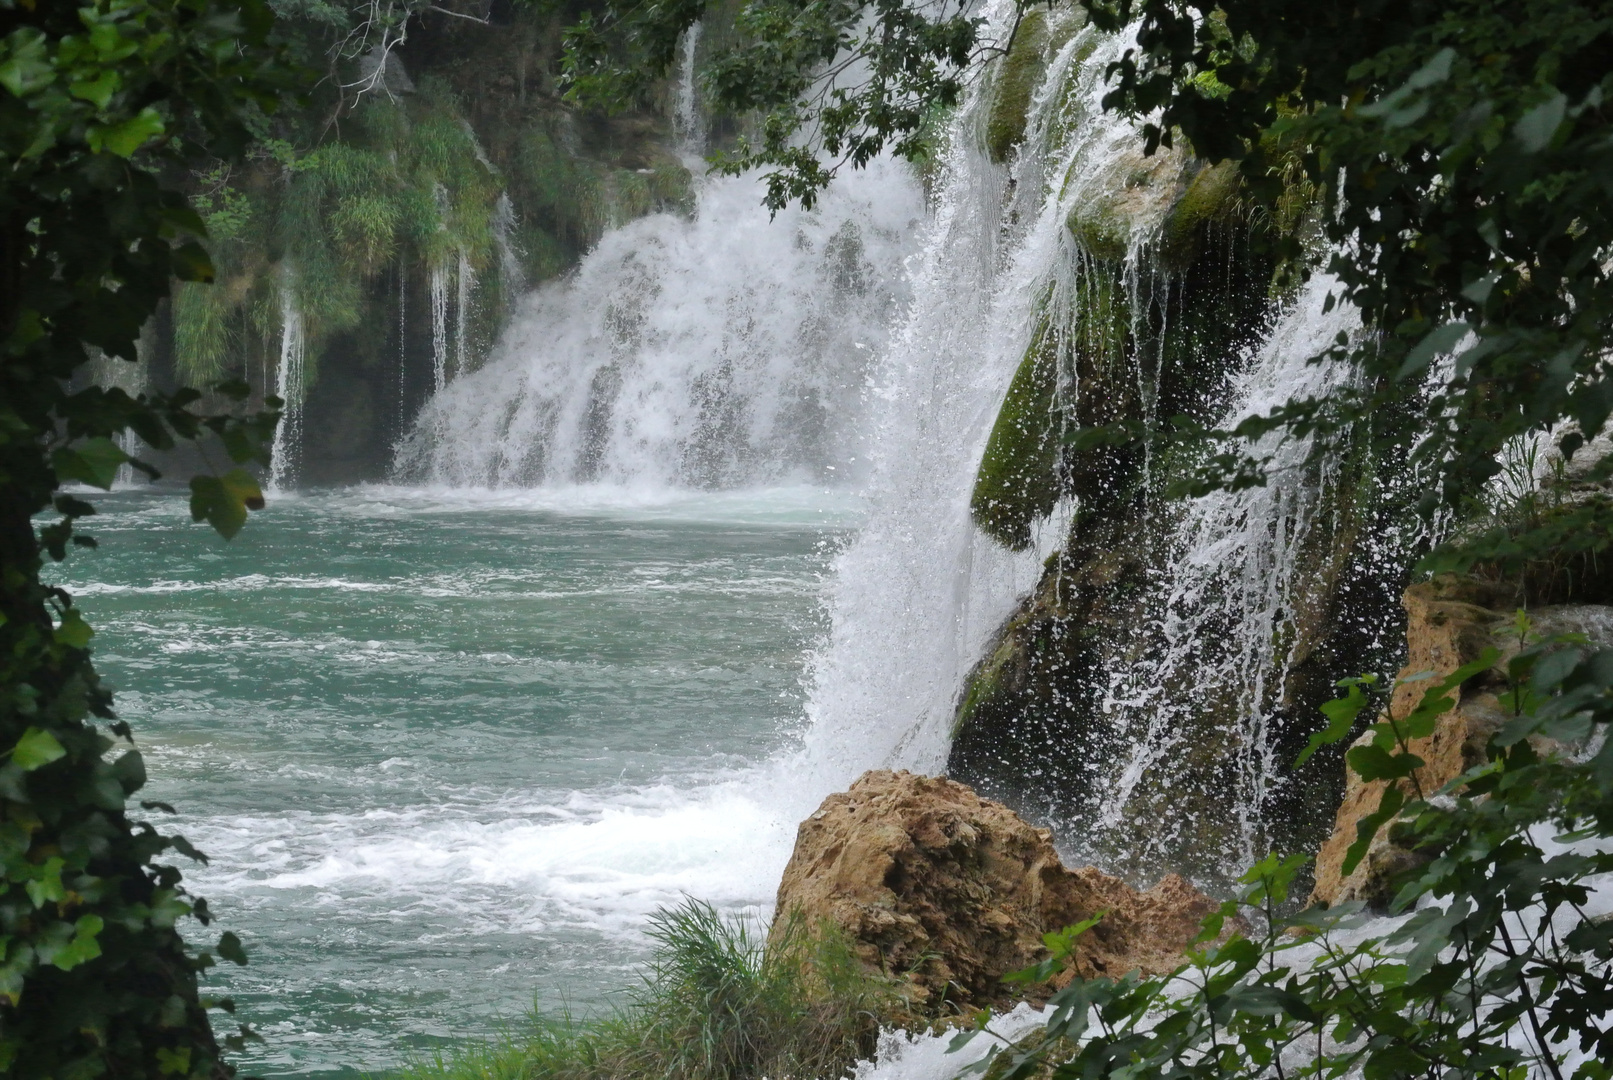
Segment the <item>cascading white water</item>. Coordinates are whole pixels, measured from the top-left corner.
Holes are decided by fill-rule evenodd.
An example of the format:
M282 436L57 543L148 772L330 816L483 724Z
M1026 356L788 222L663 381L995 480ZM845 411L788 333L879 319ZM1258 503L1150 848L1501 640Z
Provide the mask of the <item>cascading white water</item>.
M441 393L448 383L448 300L447 267L445 262L432 266L429 273L428 289L431 319L433 358L433 388L436 393Z
M1136 178L1181 168L1181 159L1144 158L1135 123L1102 110L1107 70L1132 39L1056 22L1044 77L1032 98L1024 143L1008 166L993 164L981 148L990 88L975 86L950 124L927 223L911 176L888 161L840 179L813 212L790 209L769 222L756 178L706 178L693 220L658 214L609 233L572 276L535 292L481 370L443 384L399 450L399 477L460 488L608 484L652 489L859 481L870 511L863 529L838 559L830 594L831 633L813 661L801 756L790 759L791 794L771 809L786 819L873 766L943 770L958 690L989 636L1039 575L1042 557L1065 537L1060 513L1042 524L1033 550L1012 554L986 539L971 522L969 499L991 424L1041 317L1063 320L1087 301L1091 261L1067 223L1096 202L1118 203L1134 312L1154 285L1139 268L1177 189ZM1295 472L1267 487L1201 500L1165 521L1174 570L1160 586L1154 617L1136 636L1143 661L1107 674L1113 730L1130 746L1103 800L1103 821L1121 831L1142 778L1180 761L1173 710L1189 676L1238 702L1224 722L1221 768L1237 772L1241 831L1251 834L1275 771L1265 711L1286 659L1280 639L1298 581L1298 563L1330 477ZM1319 389L1338 373L1305 361L1344 326L1342 312L1320 319L1320 281L1290 306L1270 341L1250 355L1228 398L1232 416ZM1157 349L1128 355L1145 410L1159 375ZM987 35L1004 33L1013 8L1004 1L988 12ZM1279 468L1307 447L1279 448Z
M989 161L977 138L988 98L976 91L951 125L927 243L913 274L914 302L876 376L874 394L883 404L869 444L876 468L869 487L870 519L837 564L831 599L832 636L815 664L805 749L824 792L842 786L864 769L886 765L936 773L944 768L957 690L987 638L1037 576L1048 544L1061 538L1061 522L1048 522L1040 549L1014 554L986 539L972 524L969 505L975 474L996 413L1030 338L1038 298L1067 274L1071 255L1065 222L1069 201L1083 196L1079 183L1062 188L1057 181L1080 151L1073 147L1058 160L1023 159L1009 199L1010 170ZM1031 139L1046 129L1077 49L1092 42L1079 34L1059 55L1050 78L1032 102ZM1116 42L1084 63L1081 90L1095 106L1104 64L1119 55ZM1093 108L1079 146L1116 142L1108 118ZM997 4L987 20L1000 34L1012 8Z
M518 296L525 289L525 271L513 237L517 225L514 205L507 192L500 192L491 221L493 237L499 258L499 286L503 297Z
M426 406L399 455L399 475L429 483L497 487L598 482L652 486L728 487L837 478L857 469L868 365L884 344L891 320L907 296L902 264L924 211L916 182L901 165L880 162L836 185L814 210L787 209L770 222L756 177L703 180L693 220L659 213L609 233L572 276L535 292L480 370L458 376Z
M292 271L287 268L281 288L281 336L275 393L283 402L282 417L276 428L271 450L270 490L284 491L296 478L301 448L302 409L305 395L304 367L305 347L302 314L297 305L292 284Z
M1138 659L1111 672L1104 707L1116 745L1131 747L1102 795L1101 826L1125 834L1132 846L1171 850L1185 840L1160 802L1167 798L1180 805L1184 794L1203 783L1204 761L1198 760L1206 730L1194 720L1208 706L1217 710L1220 765L1234 796L1219 809L1236 820L1236 847L1216 854L1235 867L1260 855L1262 813L1287 764L1276 759L1270 717L1301 641L1295 604L1319 570L1306 559L1305 545L1331 524L1321 516L1341 512L1339 462L1334 455L1310 465L1311 439L1284 439L1274 432L1248 449L1256 459L1270 458L1268 484L1235 492L1220 491L1188 502L1176 516L1163 563L1169 568L1148 608L1147 623L1136 632ZM1351 371L1342 365L1309 363L1340 335L1358 330L1356 309L1344 303L1325 310L1334 279L1318 274L1285 307L1268 339L1236 378L1224 428L1293 400L1325 396L1347 384ZM1153 831L1136 828L1139 819L1153 823ZM1152 796L1137 798L1146 780Z
M696 21L684 33L679 43L679 58L672 119L674 132L685 154L699 156L704 150L704 124L698 105L696 78L696 59L703 25Z
M458 254L456 272L456 286L454 346L454 363L456 372L462 373L468 370L470 359L467 333L469 314L475 285L474 270L465 251L461 250Z
M136 343L137 355L133 362L108 355L98 349L94 350L91 368L92 383L100 387L121 389L131 397L138 397L148 388L150 376L149 367L154 335L152 326L148 322ZM144 444L133 430L126 430L116 437L115 442L122 451L131 457L137 457L144 448ZM114 482L115 487L126 487L136 483L138 473L128 464L119 465Z

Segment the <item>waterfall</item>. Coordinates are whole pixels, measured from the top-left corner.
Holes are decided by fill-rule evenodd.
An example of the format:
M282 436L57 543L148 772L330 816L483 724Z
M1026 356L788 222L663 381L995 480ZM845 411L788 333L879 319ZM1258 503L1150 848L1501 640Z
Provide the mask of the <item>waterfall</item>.
M136 342L136 357L133 362L109 355L98 349L93 350L90 370L91 384L108 389L121 389L132 398L137 398L148 389L150 360L155 342L154 321L148 321ZM133 430L125 430L115 437L115 444L127 455L136 458L146 446ZM114 487L127 487L136 483L136 472L128 463L119 466L114 481Z
M398 263L398 313L397 324L398 344L396 377L396 411L397 431L402 432L406 427L407 385L407 261L400 259Z
M673 104L673 130L684 152L697 157L704 152L704 122L698 108L696 78L696 58L703 25L696 21L683 34L678 47L678 71Z
M296 479L301 449L302 411L305 391L304 378L305 347L303 322L292 285L292 274L288 267L281 283L281 338L276 378L275 395L283 401L282 417L276 428L272 443L269 489L282 492Z
M607 234L570 277L544 286L528 297L482 367L439 385L400 450L397 472L406 479L451 485L504 487L598 482L656 486L729 487L851 478L860 471L868 371L907 295L903 262L924 211L918 186L905 166L881 160L836 184L813 210L788 209L771 221L757 176L703 179L693 220L670 214L651 215Z
M1060 537L1060 520L1047 523L1042 543L1023 553L1010 553L980 534L970 519L969 501L977 468L999 405L1026 348L1038 295L1067 267L1066 207L1055 190L1040 201L1043 162L1026 160L1018 184L1007 168L991 163L979 145L987 98L976 91L950 125L931 225L913 276L914 300L876 376L874 393L883 404L870 446L876 469L869 487L870 519L836 565L831 601L832 635L814 664L807 755L825 791L846 784L865 768L886 766L936 773L945 766L956 693L988 637L1038 576L1042 556ZM1120 44L1114 41L1087 63L1099 85L1104 64L1119 56ZM1053 95L1051 89L1033 101L1032 131L1046 123ZM1001 33L1012 8L1000 3L987 22ZM1100 109L1093 139L1112 139ZM1059 62L1067 68L1076 48L1073 41ZM1083 88L1095 98L1102 85Z
M518 296L525 289L525 273L513 236L516 226L516 218L513 204L507 192L500 192L491 222L494 241L499 258L499 288L504 299Z
M433 360L433 387L435 392L441 393L448 383L448 309L447 266L445 262L431 266L428 286L431 315Z
M461 374L469 370L470 357L468 351L467 327L475 282L474 273L467 253L461 248L457 257L454 347L455 372Z
M1167 218L1194 172L1182 150L1145 157L1136 121L1103 110L1108 68L1135 45L1131 34L1104 35L1067 13L1052 13L1018 148L994 161L987 149L994 75L973 85L941 138L928 209L906 167L882 159L840 177L811 212L793 206L769 221L757 177L704 177L692 219L656 214L609 232L572 275L530 294L480 370L444 375L445 269L432 276L438 390L398 449L398 478L456 488L576 485L730 488L805 482L850 486L866 497L867 521L837 560L829 593L830 633L813 658L801 756L791 758L787 816L874 766L944 770L961 686L995 632L1042 575L1048 554L1065 544L1079 502L1068 496L1034 527L1028 549L1013 553L983 535L970 516L977 469L1010 384L1047 327L1063 327L1100 302L1130 311L1112 376L1146 418L1157 418L1176 281L1157 266ZM1221 871L1258 849L1285 759L1272 722L1309 629L1297 615L1318 569L1340 573L1334 535L1349 531L1339 495L1354 480L1340 462L1309 463L1309 445L1296 441L1255 447L1275 457L1270 484L1179 504L1158 501L1158 480L1183 463L1142 457L1144 501L1134 545L1152 560L1135 619L1088 678L1102 700L1097 728L1043 753L1105 762L1079 812L1053 822L1079 855L1123 870L1193 854ZM1260 341L1210 358L1196 408L1226 424L1294 397L1325 393L1347 375L1307 360L1353 324L1346 309L1323 310L1329 281L1319 276L1275 312ZM1105 402L1072 375L1072 345L1059 334L1058 394L1067 411ZM679 131L693 131L695 28L680 44ZM1015 6L1000 0L986 12L986 37L1004 37ZM1113 214L1096 237L1089 222L1096 206ZM1196 833L1209 809L1230 821Z
M1110 672L1104 707L1115 745L1128 748L1102 792L1098 829L1133 862L1170 863L1178 850L1196 843L1222 850L1200 852L1230 867L1253 862L1266 842L1262 817L1285 771L1271 726L1287 677L1305 637L1296 609L1301 596L1327 568L1307 546L1337 526L1323 515L1341 513L1341 461L1332 453L1310 466L1311 439L1284 439L1276 432L1250 448L1254 457L1271 457L1268 484L1235 492L1217 491L1179 508L1165 546L1164 573L1135 637L1135 661ZM1236 378L1223 427L1292 400L1323 396L1344 386L1351 373L1341 365L1308 363L1339 336L1359 330L1356 309L1344 303L1325 310L1333 279L1319 274L1286 305L1270 336ZM1196 816L1208 812L1207 803L1236 824L1228 839L1212 839ZM1209 749L1220 759L1207 771L1203 756ZM1206 707L1215 712L1212 724L1204 721Z

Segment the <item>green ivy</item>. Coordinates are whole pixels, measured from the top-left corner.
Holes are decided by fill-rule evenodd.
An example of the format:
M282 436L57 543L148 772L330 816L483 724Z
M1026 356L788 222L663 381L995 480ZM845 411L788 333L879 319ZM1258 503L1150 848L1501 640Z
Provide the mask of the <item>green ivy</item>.
M0 298L0 714L0 1073L9 1077L211 1077L226 1072L206 1014L214 1003L198 995L197 976L218 958L246 962L232 933L197 953L178 932L182 918L208 925L207 905L186 893L170 857L202 858L182 837L162 833L150 819L172 808L146 801L131 815L128 801L146 782L144 763L91 665L92 632L65 591L42 583L43 563L95 543L75 526L95 509L67 485L108 488L123 464L156 475L148 464L130 459L116 440L129 432L157 451L205 437L207 454L239 464L261 459L277 416L244 412L244 385L216 386L224 411L201 411L198 390L132 397L121 389L73 389L75 376L93 354L134 359L137 338L174 279L197 284L213 279L203 219L171 181L204 153L228 161L243 153L254 127L290 83L280 54L267 43L273 15L261 0L86 0L77 4L0 0ZM192 514L230 536L263 498L244 470L193 480Z

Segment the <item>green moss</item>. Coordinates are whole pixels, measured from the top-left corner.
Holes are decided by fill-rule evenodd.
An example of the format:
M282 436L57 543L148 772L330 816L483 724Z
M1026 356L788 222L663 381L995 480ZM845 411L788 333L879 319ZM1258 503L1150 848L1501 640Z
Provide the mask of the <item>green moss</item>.
M1075 206L1068 216L1066 224L1077 243L1086 253L1096 259L1113 262L1124 260L1129 250L1130 238L1130 227L1111 202L1093 202Z
M1005 163L1013 151L1024 139L1032 96L1045 71L1048 30L1046 13L1034 10L1023 17L1008 55L1004 57L998 72L987 122L986 147L992 162Z
M228 364L231 344L230 323L231 310L225 291L212 285L187 282L178 285L173 296L173 334L174 356L177 372L187 385L207 386L221 380Z
M1242 180L1236 163L1228 161L1200 169L1172 208L1161 229L1159 251L1160 263L1167 272L1181 272L1197 261L1205 229L1217 223L1229 222L1238 215Z
M954 722L951 737L955 741L968 732L983 708L987 709L1005 693L1005 678L1009 671L1021 658L1018 637L1011 625L1001 633L996 649L971 672L965 684L964 691Z
M970 511L978 527L1012 550L1023 550L1032 543L1031 525L1052 511L1059 497L1060 421L1057 398L1058 366L1057 331L1044 315L1012 381L986 446L972 495Z

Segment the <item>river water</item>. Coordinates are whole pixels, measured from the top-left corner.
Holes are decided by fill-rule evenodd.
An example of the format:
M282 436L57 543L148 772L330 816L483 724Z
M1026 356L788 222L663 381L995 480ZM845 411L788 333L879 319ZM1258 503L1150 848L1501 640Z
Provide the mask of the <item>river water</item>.
M648 912L690 894L733 909L769 906L800 816L778 757L798 741L808 661L826 632L825 569L861 515L856 501L816 487L652 498L604 489L469 496L396 487L276 497L231 544L191 521L180 494L121 492L99 499L98 551L77 553L61 574L96 627L95 657L146 757L152 780L143 795L177 805L176 827L213 859L185 876L250 950L249 967L224 966L215 981L266 1040L241 1062L253 1075L328 1074L383 1067L453 1039L484 1034L532 1009L591 1011L634 980L648 949L639 931Z

